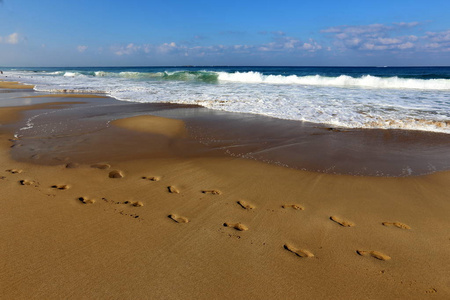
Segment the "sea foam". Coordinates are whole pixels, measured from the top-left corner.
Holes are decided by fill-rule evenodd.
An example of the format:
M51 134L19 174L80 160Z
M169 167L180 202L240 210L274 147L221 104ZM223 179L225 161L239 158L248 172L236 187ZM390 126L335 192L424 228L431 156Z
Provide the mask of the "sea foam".
M225 81L247 83L283 84L293 84L319 86L350 87L376 88L385 89L411 89L434 90L450 90L450 79L420 79L392 77L385 78L368 75L356 78L346 75L341 75L337 77L327 77L318 75L308 76L302 76L292 75L288 76L278 75L264 75L258 72L237 72L233 73L219 72L218 81Z
M48 72L37 72L13 71L9 76L34 84L37 91L50 92L105 93L120 100L133 102L154 103L162 102L201 105L208 108L233 112L259 114L278 118L326 124L334 127L399 129L433 131L450 134L450 79L442 78L435 79L411 78L403 78L396 76L377 76L360 74L356 76L342 75L331 76L290 74L286 71L287 75L264 73L256 71L241 71L228 72L217 70L145 70L94 70L90 69L59 70Z

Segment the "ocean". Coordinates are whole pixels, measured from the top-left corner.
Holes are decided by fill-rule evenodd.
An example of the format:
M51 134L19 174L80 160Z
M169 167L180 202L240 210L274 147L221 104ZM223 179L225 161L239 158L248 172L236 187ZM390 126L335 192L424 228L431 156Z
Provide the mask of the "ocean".
M53 92L105 93L119 100L148 103L167 103L194 104L217 110L257 114L283 119L311 122L339 128L371 128L417 130L450 134L450 67L200 67L186 66L184 67L99 67L55 68L1 68L8 79L34 84L37 92Z

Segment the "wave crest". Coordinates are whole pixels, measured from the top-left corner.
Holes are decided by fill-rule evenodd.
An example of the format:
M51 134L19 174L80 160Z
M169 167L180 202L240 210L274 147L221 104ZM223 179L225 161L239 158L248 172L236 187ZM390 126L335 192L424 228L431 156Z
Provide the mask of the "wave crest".
M260 83L271 84L296 84L300 85L344 87L357 87L366 88L389 89L412 89L435 90L450 90L450 79L420 79L391 77L379 77L367 75L357 78L346 75L341 75L337 77L327 77L318 75L302 76L292 75L288 76L278 75L267 75L257 72L238 72L232 73L222 72L218 72L218 80L224 82Z
M98 72L94 72L94 76L99 77L106 77L125 78L143 80L148 79L157 80L180 81L194 81L212 83L217 82L218 75L216 72L200 71L181 71L167 72L169 71L161 72L131 72L127 71L118 73L116 72L96 71Z

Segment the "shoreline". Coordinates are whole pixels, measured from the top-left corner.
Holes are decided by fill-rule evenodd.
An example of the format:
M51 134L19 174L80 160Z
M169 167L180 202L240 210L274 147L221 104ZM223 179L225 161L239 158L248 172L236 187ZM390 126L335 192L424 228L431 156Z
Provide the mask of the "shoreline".
M109 127L109 122L122 118L144 115L152 115L184 121L189 133L185 140L191 145L197 143L203 146L202 154L209 152L229 156L251 159L295 169L333 174L347 174L359 176L403 177L429 174L439 171L450 170L449 135L442 133L392 129L356 129L332 128L325 124L320 124L280 119L259 115L218 111L195 105L164 103L141 103L122 101L103 95L63 94L44 94L34 92L30 95L21 95L21 99L30 103L47 102L46 97L57 100L85 97L84 102L91 104L85 109L81 106L73 109L71 129L81 127L80 122L75 121L74 116L84 119L88 116L91 120L102 114L103 124L92 122L86 125L101 128ZM34 130L25 134L52 137L50 133ZM27 160L27 153L22 152L15 156L19 160ZM46 121L51 122L51 118L43 120L30 116L36 122L40 121L44 126ZM104 98L105 104L96 102L97 97ZM25 143L34 143L33 139L28 141L24 135ZM82 132L88 133L91 129L85 128ZM58 111L51 115L59 115ZM42 151L49 151L43 147ZM72 133L60 133L66 135Z
M100 93L107 91L111 96L124 101L130 100L149 103L174 102L202 105L209 108L231 112L252 113L287 120L306 120L320 124L330 124L324 127L372 129L393 129L432 132L450 134L448 112L450 108L447 103L445 90L450 89L450 81L446 79L445 71L435 71L438 80L428 79L426 75L420 75L424 70L419 68L411 73L406 73L394 68L370 68L364 72L357 68L348 72L339 68L331 69L324 72L314 68L297 68L283 70L275 68L249 69L242 67L232 67L223 69L210 67L205 69L193 67L188 69L176 69L172 71L157 67L123 68L112 68L81 67L73 69L65 68L40 68L29 70L10 70L14 79L26 78L27 81L38 85L38 90L50 92L79 92ZM142 79L150 81L143 85ZM317 91L321 97L313 96ZM410 78L411 74L418 75ZM264 102L262 106L257 102ZM209 85L211 79L214 83Z
M304 297L311 299L422 299L426 297L446 298L450 295L448 265L450 194L450 170L428 175L401 177L377 177L328 174L291 169L254 160L224 155L220 150L226 137L215 148L186 138L181 121L187 130L200 129L218 114L202 115L201 110L161 105L149 107L126 103L111 107L115 100L89 98L61 99L50 97L50 106L42 103L20 108L1 108L0 112L16 110L18 116L0 129L1 220L0 251L5 262L0 273L2 296L6 298L192 298L255 299ZM52 158L60 157L53 165L31 163L45 158L37 156L29 161L17 161L10 155L18 149L41 156L40 148ZM35 132L14 141L11 134L37 112L45 117L34 119ZM105 100L108 104L97 110L90 104ZM111 116L120 121L108 126ZM4 124L3 116L11 115L0 113L0 123ZM76 155L87 158L84 162L76 159ZM178 115L178 120L169 119L169 115ZM327 134L337 133L319 129ZM190 132L204 137L201 132ZM40 141L29 144L24 141Z

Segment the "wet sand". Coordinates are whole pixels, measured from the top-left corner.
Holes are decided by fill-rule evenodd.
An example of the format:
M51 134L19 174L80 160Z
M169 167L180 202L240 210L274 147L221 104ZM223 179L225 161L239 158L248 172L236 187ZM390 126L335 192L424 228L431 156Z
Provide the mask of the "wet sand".
M450 297L450 257L447 252L450 245L450 171L444 171L422 176L386 177L339 175L300 170L240 157L224 152L221 145L242 144L235 129L228 137L224 131L246 120L218 127L202 125L212 117L201 108L165 105L148 107L99 98L53 98L38 98L50 102L0 108L0 167L1 204L0 251L3 262L0 272L0 287L2 299L51 298L114 298L285 299L420 299L429 298L444 299ZM325 133L324 137L343 133L317 128L311 130ZM32 129L19 131L36 115ZM10 102L15 93L4 93L0 96ZM242 136L253 136L249 128ZM446 144L436 138L438 148Z
M151 127L155 130L156 123L150 123L149 118L162 118L175 120L187 130L177 139L171 140L170 153L184 157L191 155L212 155L240 157L296 169L333 174L342 174L378 176L417 176L450 169L450 135L440 133L400 130L375 130L332 128L319 124L278 119L252 114L241 114L210 110L199 106L172 104L147 104L116 101L108 98L98 98L94 95L86 95L83 104L63 110L51 109L28 113L23 123L25 129L17 132L20 136L22 148L13 153L15 159L27 160L33 152L49 158L40 160L44 163L52 163L52 159L61 155L58 151L69 153L78 159L89 162L88 150L92 156L106 155L106 159L114 159L115 151L104 153L96 143L109 143L111 148L118 149L128 145L115 146L113 136L127 133L129 139L136 138L125 151L117 151L134 158L134 155L154 157L156 151L163 155L167 151L157 145L169 142L161 140L161 135L153 138L160 139L158 143L147 143L139 127ZM81 99L79 94L55 94L50 97L21 95L20 101L26 104L46 103L51 98L53 102L73 102ZM141 119L125 132L119 128L111 128L110 124L116 120L133 117ZM71 137L75 135L83 136L84 143L90 143L89 150L81 149L78 140ZM164 131L173 125L164 124L159 128ZM26 120L30 120L32 124L26 124ZM139 147L131 146L139 143Z

